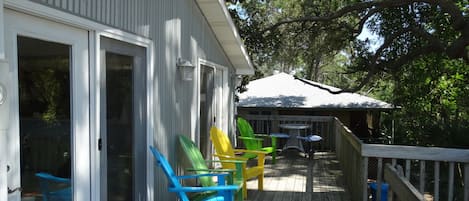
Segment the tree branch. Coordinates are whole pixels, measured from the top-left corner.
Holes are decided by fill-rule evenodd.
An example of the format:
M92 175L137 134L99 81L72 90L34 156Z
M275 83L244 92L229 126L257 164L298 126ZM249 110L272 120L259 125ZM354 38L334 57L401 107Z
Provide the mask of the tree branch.
M414 0L402 0L398 1L392 0L385 0L382 1L361 2L346 6L334 12L330 15L326 16L311 16L303 17L281 21L261 31L262 34L268 31L273 30L285 24L289 24L294 23L306 21L315 22L327 22L344 16L348 14L356 11L361 12L367 9L372 8L376 8L376 13L385 8L390 8L397 7L410 4L416 2L428 2L435 3L435 0L426 0L422 1Z
M330 93L333 94L348 93L346 92L353 93L359 90L365 86L371 79L374 75L374 73L370 72L368 72L367 76L361 79L360 84L352 88L342 89L335 91L332 90L328 88L321 86L323 85L313 83L307 80L294 76L294 79L297 79L306 84L325 90Z

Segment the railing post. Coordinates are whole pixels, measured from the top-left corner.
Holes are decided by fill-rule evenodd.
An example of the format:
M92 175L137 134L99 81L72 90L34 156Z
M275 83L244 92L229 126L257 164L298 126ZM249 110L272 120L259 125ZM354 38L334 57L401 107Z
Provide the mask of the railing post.
M448 199L449 201L453 200L454 181L454 172L455 164L454 162L450 162L449 164L448 181Z
M469 163L465 163L464 166L464 200L469 200Z
M377 184L376 195L377 199L375 200L381 201L383 180L382 178L383 168L383 160L382 158L378 158L377 177Z
M405 177L409 182L410 180L411 164L411 161L410 160L406 160L405 175Z
M440 163L439 161L435 161L434 168L434 201L439 201L439 190L440 174Z
M276 133L279 132L278 121L278 116L276 114L272 114L270 117L272 118L270 118L271 124L271 131L272 133Z
M419 190L423 195L425 188L425 162L424 160L420 160L420 183Z
M368 193L367 188L368 188L367 184L368 180L368 157L362 157L362 183L363 181L362 188L363 190L362 195L362 199L363 201L367 201L368 199Z

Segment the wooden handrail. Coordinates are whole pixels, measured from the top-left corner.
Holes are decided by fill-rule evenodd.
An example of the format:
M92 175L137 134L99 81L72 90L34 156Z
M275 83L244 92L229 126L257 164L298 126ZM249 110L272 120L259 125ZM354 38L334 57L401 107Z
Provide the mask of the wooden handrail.
M392 145L368 144L362 144L362 155L367 157L388 158L395 158L404 159L419 160L442 161L447 161L465 163L469 163L469 150L465 149L442 148L438 147L422 147L414 146Z
M385 181L389 184L390 187L388 193L393 197L395 196L392 194L396 194L398 198L398 200L403 201L425 201L424 196L407 180L401 175L398 173L397 169L388 164L387 163L384 172L384 177Z

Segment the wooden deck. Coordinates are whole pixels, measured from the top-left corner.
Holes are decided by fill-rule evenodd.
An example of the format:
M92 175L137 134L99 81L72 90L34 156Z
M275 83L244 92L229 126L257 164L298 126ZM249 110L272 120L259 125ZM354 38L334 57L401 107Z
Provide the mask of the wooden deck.
M343 175L340 169L340 165L334 153L324 152L315 152L313 161L304 157L295 150L287 150L278 157L277 164L272 165L269 157L266 162L264 184L264 191L257 191L257 180L252 180L248 181L248 200L253 201L331 201L349 201L350 197L343 184Z

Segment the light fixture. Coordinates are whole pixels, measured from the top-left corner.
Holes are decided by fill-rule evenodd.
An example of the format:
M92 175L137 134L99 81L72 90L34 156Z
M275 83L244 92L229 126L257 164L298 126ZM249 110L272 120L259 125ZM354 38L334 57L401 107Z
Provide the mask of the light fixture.
M193 80L194 75L194 71L195 67L190 61L179 58L178 59L176 65L177 66L181 76L182 80L188 81Z
M7 88L9 76L9 66L6 60L0 59L0 106L4 105L6 103L7 99Z
M1 140L2 136L6 136L6 129L8 129L10 124L9 122L10 118L10 113L9 115L10 107L8 95L9 79L10 72L9 74L9 66L7 61L3 59L0 59L0 138ZM1 146L5 145L1 141L0 139L0 146Z
M0 106L3 105L3 102L4 104L7 98L7 91L5 86L1 83L0 84Z
M235 87L237 87L241 85L243 79L242 75L239 75L233 74L233 78L235 85Z

